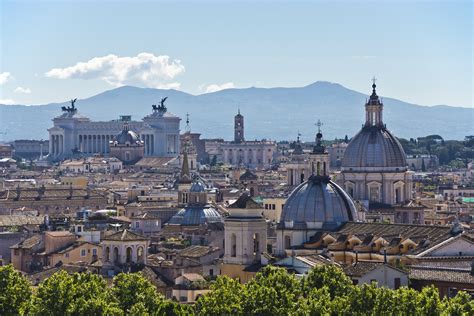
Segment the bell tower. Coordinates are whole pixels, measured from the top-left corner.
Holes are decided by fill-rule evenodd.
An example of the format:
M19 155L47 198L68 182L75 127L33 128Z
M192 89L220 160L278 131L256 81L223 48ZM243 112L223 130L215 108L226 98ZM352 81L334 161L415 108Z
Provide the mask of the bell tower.
M244 142L244 118L241 114L239 108L238 113L234 118L234 140L237 144L238 143Z
M311 168L311 173L313 176L322 177L326 178L329 177L329 155L324 146L322 142L323 136L321 130L322 123L319 119L316 125L318 128L318 132L315 139L315 145L312 151L309 156L309 160Z
M373 90L371 95L365 106L366 110L366 118L365 127L375 126L378 127L383 127L383 104L376 93L376 78L372 78L373 84L372 86Z

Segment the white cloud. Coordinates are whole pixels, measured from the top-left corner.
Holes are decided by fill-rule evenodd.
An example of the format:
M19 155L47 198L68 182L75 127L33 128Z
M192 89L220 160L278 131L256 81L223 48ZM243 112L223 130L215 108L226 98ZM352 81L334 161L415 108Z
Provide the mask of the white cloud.
M17 103L14 100L10 99L0 99L0 104L8 105L12 105Z
M18 86L20 87L18 87L13 91L16 93L29 94L31 93L31 89L29 88L25 88Z
M200 86L200 89L205 91L205 93L210 93L215 92L226 89L235 88L235 86L233 82L226 82L228 83L218 84L212 84L205 86Z
M2 85L9 81L9 80L13 78L12 77L10 73L8 72L4 72L0 73L0 85Z
M156 56L150 53L141 53L136 56L128 57L121 57L111 54L105 56L93 58L85 62L79 62L72 66L64 68L53 68L44 74L48 77L60 79L100 79L114 86L131 85L135 85L156 88L179 88L180 84L174 81L175 77L185 72L185 68L178 59L171 60L169 56L164 55Z

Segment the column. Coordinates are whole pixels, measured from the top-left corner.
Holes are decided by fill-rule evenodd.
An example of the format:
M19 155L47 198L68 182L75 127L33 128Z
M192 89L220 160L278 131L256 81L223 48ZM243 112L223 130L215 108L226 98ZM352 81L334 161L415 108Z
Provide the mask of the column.
M49 155L53 156L53 135L50 134L49 139Z
M151 135L151 155L153 156L155 153L154 135Z

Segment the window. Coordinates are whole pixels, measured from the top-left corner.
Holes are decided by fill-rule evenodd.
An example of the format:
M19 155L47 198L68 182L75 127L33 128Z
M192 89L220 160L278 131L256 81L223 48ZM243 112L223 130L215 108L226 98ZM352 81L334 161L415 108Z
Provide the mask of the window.
M86 250L85 249L81 249L81 257L85 257L86 255Z
M95 248L93 248L92 251L93 256L97 256L97 249Z
M209 272L209 274L211 277L214 276L214 272L213 269L210 269Z
M394 278L394 287L395 289L399 289L401 285L401 279L399 278Z
M291 246L291 237L289 236L285 236L285 249L289 249Z
M353 285L358 285L359 281L360 280L355 279L353 281L352 279Z
M231 257L236 257L236 236L237 235L233 234L231 236Z
M135 223L135 228L139 228L139 226L140 226L138 221L136 222Z
M69 258L69 253L65 253L65 258Z

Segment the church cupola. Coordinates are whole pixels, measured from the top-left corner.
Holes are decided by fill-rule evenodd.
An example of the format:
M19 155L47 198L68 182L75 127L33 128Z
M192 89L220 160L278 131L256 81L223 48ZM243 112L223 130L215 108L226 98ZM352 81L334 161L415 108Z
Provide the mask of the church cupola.
M372 87L373 89L372 93L365 106L366 110L366 121L365 126L370 126L383 127L383 104L376 93L376 80L374 76L373 83Z
M239 108L238 113L234 118L234 140L237 144L238 143L244 142L244 118L241 114Z
M323 136L321 130L322 123L319 119L317 123L318 129L318 133L316 134L315 145L311 154L309 158L311 165L311 172L313 176L322 177L329 177L329 154L326 152L325 147L322 143L322 138Z

